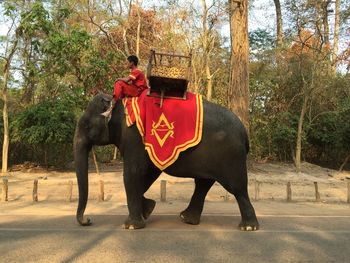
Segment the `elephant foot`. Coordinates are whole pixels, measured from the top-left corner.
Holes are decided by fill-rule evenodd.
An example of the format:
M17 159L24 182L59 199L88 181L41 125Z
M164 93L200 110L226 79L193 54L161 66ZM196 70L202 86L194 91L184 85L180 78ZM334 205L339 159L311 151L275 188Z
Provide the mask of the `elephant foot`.
M144 228L146 225L144 221L144 220L140 219L142 220L134 220L129 218L131 217L128 217L126 221L124 223L123 227L124 229L128 229L131 230Z
M144 219L148 219L151 214L153 211L155 207L156 203L154 200L150 199L144 198L143 203L143 210L142 214Z
M92 220L89 218L84 219L83 216L76 215L78 216L76 217L78 222L81 226L88 226L92 225Z
M200 221L201 214L199 213L192 212L187 209L180 213L180 217L183 222L188 224L197 225L201 222Z
M244 222L243 221L238 225L240 226L238 226L241 231L255 231L259 229L259 223L256 221L252 221L248 222L250 221Z

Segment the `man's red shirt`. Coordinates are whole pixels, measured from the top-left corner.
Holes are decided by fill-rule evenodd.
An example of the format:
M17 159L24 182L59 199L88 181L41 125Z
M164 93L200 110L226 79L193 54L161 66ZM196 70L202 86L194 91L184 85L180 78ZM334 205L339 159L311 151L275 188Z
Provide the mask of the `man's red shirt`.
M140 70L141 69L135 68L130 72L129 77L131 80L131 84L137 87L141 92L146 89L148 88L146 79L144 73Z

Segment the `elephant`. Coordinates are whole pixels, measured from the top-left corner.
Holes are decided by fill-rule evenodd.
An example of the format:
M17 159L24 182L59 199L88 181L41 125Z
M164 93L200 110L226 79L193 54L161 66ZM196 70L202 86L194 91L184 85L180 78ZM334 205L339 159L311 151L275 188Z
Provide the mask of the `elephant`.
M241 215L241 221L238 227L244 231L251 231L258 230L259 224L253 207L250 201L247 188L248 182L246 161L249 148L248 136L245 128L237 116L227 109L203 99L203 125L202 138L199 144L180 153L178 159L163 171L172 176L194 178L195 184L195 189L187 208L179 214L183 222L190 224L199 224L206 195L214 183L218 182L230 193L234 195L237 201ZM92 221L88 218L83 218L88 198L88 155L93 145L115 145L119 150L123 159L123 180L126 193L129 214L124 224L124 229L137 229L145 227L145 221L151 214L156 204L154 200L144 197L145 193L160 175L162 171L153 164L147 153L143 142L136 125L127 128L124 107L121 100L114 102L113 97L107 94L100 93L93 98L78 121L74 137L74 155L79 194L79 198L76 218L79 224L83 226L91 225ZM103 113L111 109L111 114L108 119Z

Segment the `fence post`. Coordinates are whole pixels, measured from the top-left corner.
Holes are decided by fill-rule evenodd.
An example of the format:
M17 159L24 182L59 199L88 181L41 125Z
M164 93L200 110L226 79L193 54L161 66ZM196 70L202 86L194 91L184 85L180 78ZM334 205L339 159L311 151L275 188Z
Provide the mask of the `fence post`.
M287 202L291 202L292 200L292 195L291 184L289 181L287 184Z
M8 180L7 178L3 178L2 191L2 201L4 202L8 201Z
M99 197L99 201L104 201L104 181L102 180L99 181L100 190Z
M165 180L161 180L160 191L160 198L161 202L166 202L166 185L167 181Z
M318 183L316 182L314 182L315 192L315 196L316 202L320 202L320 194L318 190Z
M72 201L72 197L73 185L73 181L71 180L69 180L68 184L68 188L67 195L68 193L67 201L70 202Z
M33 202L38 202L38 179L35 179L34 181L33 192L32 196L33 200Z

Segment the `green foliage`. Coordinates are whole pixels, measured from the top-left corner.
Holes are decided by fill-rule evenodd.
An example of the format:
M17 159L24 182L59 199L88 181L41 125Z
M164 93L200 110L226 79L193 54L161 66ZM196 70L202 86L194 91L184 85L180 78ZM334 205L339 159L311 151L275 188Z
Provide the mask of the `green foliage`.
M313 146L317 147L322 149L328 147L332 147L335 145L339 145L339 141L340 137L339 136L337 127L339 122L339 118L336 113L331 112L321 116L310 128L308 136L308 139Z
M72 141L75 125L75 117L73 105L71 105L64 101L58 99L51 101L45 101L35 105L18 114L11 123L12 142L21 142L29 144L49 144L72 143Z
M258 54L263 52L269 50L273 49L276 45L275 37L270 34L267 30L263 29L258 29L253 31L249 32L249 41L251 54Z
M48 100L32 106L14 116L10 124L11 138L11 142L15 149L21 152L22 161L31 161L38 162L45 165L54 164L59 165L66 164L72 157L72 145L76 121L76 111L74 105L68 100L57 99L55 100ZM17 157L18 162L18 154L12 154Z
M64 34L63 32L58 32L51 34L45 43L43 47L43 51L47 56L45 63L46 68L50 68L55 70L55 73L62 77L69 72L74 71L75 67L80 67L83 59L86 51L91 45L91 38L86 31L82 30L74 30L68 34Z
M49 20L49 13L44 7L42 2L38 1L31 6L30 10L21 13L20 27L24 34L28 36L32 35L40 31L45 32L43 33L48 34L52 28L52 24Z
M4 15L9 17L13 16L16 11L16 9L15 5L14 5L11 3L6 1L3 6L4 10Z

